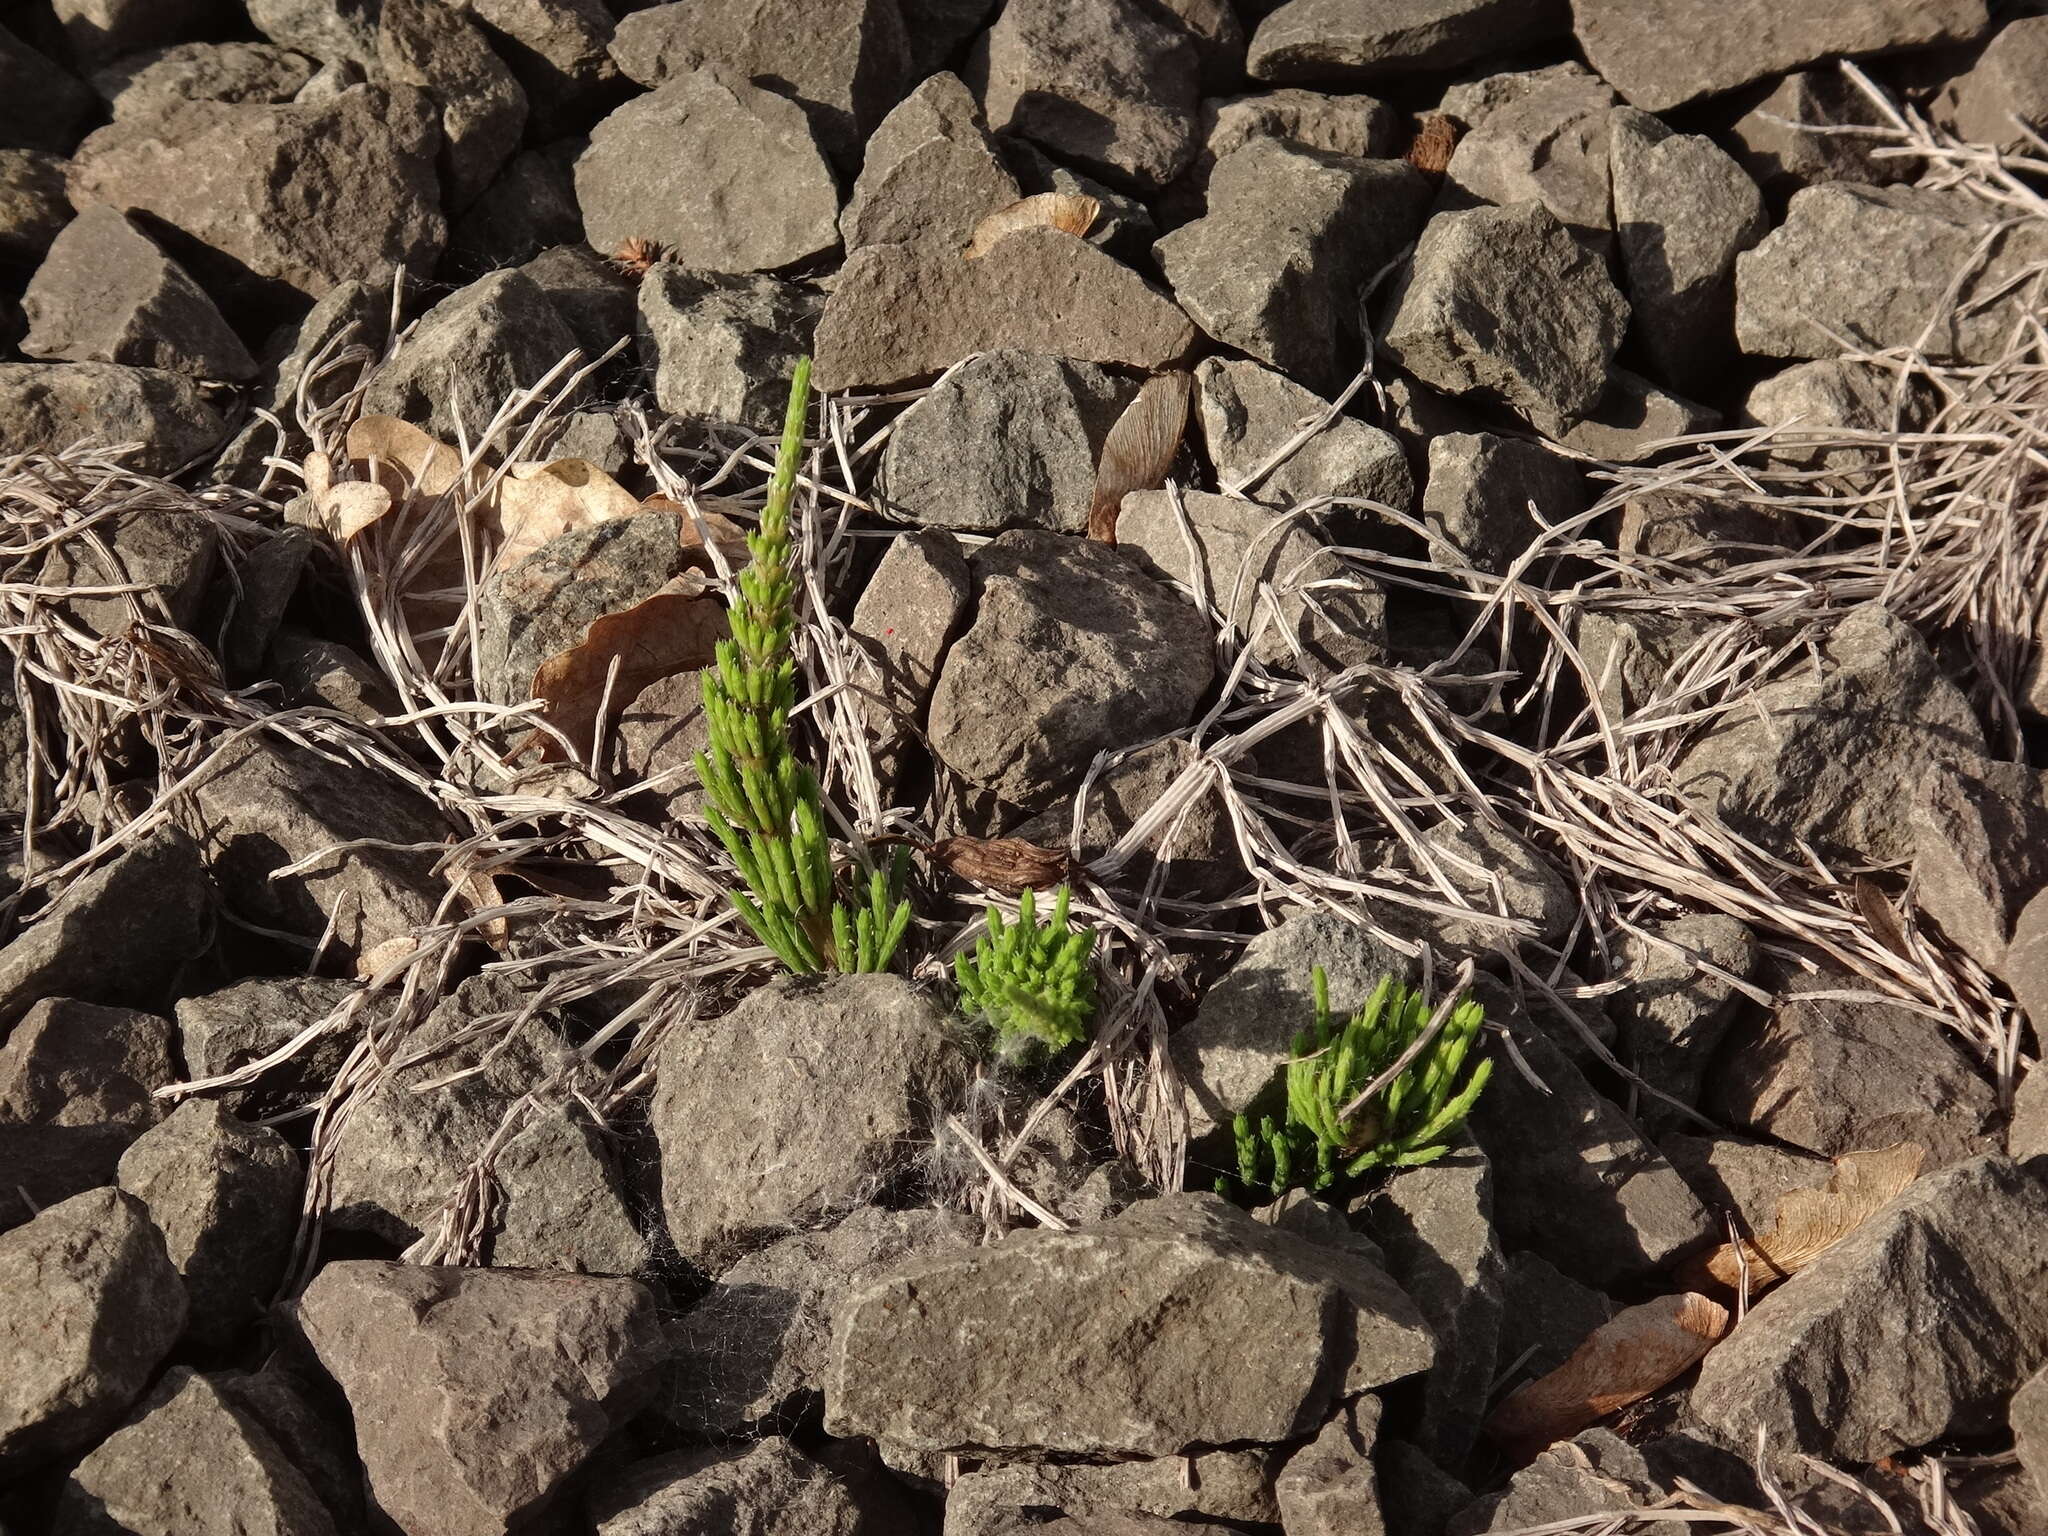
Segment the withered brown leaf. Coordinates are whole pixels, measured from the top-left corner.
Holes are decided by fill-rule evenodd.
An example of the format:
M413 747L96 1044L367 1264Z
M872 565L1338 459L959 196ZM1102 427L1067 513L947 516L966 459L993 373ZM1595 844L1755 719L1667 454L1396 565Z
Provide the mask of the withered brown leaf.
M1107 434L1098 467L1089 516L1088 538L1113 545L1116 541L1116 522L1124 497L1132 491L1156 489L1163 486L1179 450L1186 425L1192 389L1192 375L1183 370L1168 370L1150 377Z
M706 666L714 659L716 642L728 634L726 610L715 589L695 573L686 572L634 607L594 619L580 644L544 660L535 672L530 695L543 703L545 718L568 738L580 756L589 756L613 663L619 667L609 695L614 709L627 704L652 683L686 670ZM546 755L559 756L561 748L550 739Z
M931 861L954 874L1015 896L1027 889L1042 889L1058 883L1071 873L1071 861L1064 850L1045 847L1017 838L984 839L960 836L936 840L926 852Z

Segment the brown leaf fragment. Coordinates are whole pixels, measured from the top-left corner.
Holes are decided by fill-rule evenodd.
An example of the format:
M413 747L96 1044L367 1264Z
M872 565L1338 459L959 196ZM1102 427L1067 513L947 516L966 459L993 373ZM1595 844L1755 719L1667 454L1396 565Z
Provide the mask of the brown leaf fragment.
M638 605L593 620L581 643L542 662L535 672L530 695L544 704L544 717L573 743L580 759L590 756L610 679L610 707L621 708L652 683L677 673L711 664L717 642L728 634L726 611L715 590L693 573L684 573ZM560 746L549 739L546 756L560 757Z
M1892 904L1875 883L1860 875L1853 878L1852 889L1856 906L1878 940L1890 951L1911 962L1914 957Z
M1792 1190L1779 1199L1769 1231L1736 1244L1725 1244L1682 1268L1680 1276L1687 1284L1714 1282L1737 1291L1743 1286L1745 1262L1749 1290L1753 1294L1803 1269L1896 1197L1916 1179L1924 1163L1927 1149L1916 1143L1905 1142L1882 1149L1848 1153L1835 1160L1835 1171L1824 1188Z
M1593 1331L1560 1367L1515 1391L1495 1409L1485 1425L1491 1438L1520 1457L1529 1457L1551 1444L1570 1437L1620 1409L1660 1389L1697 1363L1729 1330L1732 1316L1726 1307L1704 1295L1681 1292L1625 1309Z
M578 457L550 461L513 464L498 481L483 514L484 526L499 539L498 569L509 569L561 533L636 514L642 509L640 501L598 467Z
M1068 877L1072 864L1065 850L1046 847L1016 838L983 839L958 835L934 842L926 852L931 861L953 874L1015 896L1026 889L1044 889Z
M964 249L965 259L978 260L1007 236L1024 230L1050 227L1078 237L1085 237L1099 216L1100 204L1095 198L1083 194L1048 192L1025 197L985 216L977 225Z
M1461 134L1455 120L1443 114L1431 112L1421 116L1417 132L1406 153L1407 162L1417 170L1430 177L1439 177L1444 174Z
M1116 541L1116 521L1124 498L1129 492L1163 487L1179 449L1186 426L1192 388L1192 375L1183 370L1168 370L1150 377L1107 434L1101 454L1089 515L1088 538L1113 545Z
M365 416L352 425L346 437L346 452L352 464L389 490L397 501L412 495L431 500L452 488L460 472L460 458L457 451L404 420L388 416Z

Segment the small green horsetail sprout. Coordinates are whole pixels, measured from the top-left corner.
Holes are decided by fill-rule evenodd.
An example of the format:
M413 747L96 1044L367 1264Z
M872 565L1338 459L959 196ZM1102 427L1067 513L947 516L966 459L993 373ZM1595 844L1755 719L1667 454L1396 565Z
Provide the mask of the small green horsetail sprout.
M1491 1076L1492 1061L1478 1061L1461 1085L1458 1078L1484 1019L1482 1006L1468 997L1456 1003L1438 1034L1370 1101L1347 1116L1343 1111L1366 1086L1391 1068L1425 1032L1432 1014L1420 994L1383 977L1364 1006L1339 1028L1331 1018L1325 972L1314 969L1315 1019L1294 1041L1286 1077L1287 1101L1283 1123L1239 1113L1234 1122L1238 1168L1235 1191L1227 1177L1218 1181L1219 1191L1264 1201L1296 1186L1320 1193L1380 1169L1423 1165L1442 1157Z
M707 797L706 819L728 852L752 896L734 890L730 899L749 929L794 972L885 970L910 923L910 904L899 896L906 857L899 854L891 873L873 872L854 890L852 902L842 900L816 777L795 755L789 722L795 701L796 582L791 567L789 519L802 447L809 394L810 359L798 362L776 464L758 529L747 537L751 563L739 576L729 615L731 638L718 643L715 664L702 674L710 749L695 760Z
M1050 922L1039 923L1031 889L1020 894L1016 922L1006 925L994 906L987 910L988 929L972 953L955 957L955 973L965 1011L989 1022L1005 1055L1019 1054L1041 1046L1053 1052L1088 1039L1095 1011L1095 981L1091 963L1096 934L1091 928L1070 929L1068 922L1069 889L1059 886Z

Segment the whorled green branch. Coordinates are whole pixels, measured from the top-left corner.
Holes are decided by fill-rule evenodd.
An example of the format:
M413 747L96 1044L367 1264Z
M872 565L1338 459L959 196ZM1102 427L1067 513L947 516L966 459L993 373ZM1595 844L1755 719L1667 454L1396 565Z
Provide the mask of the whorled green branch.
M707 794L706 820L725 847L752 896L733 890L732 903L753 933L795 973L884 971L910 924L910 904L900 896L902 859L891 873L871 872L848 900L842 898L816 776L795 754L789 723L795 702L796 581L788 529L808 407L810 359L797 364L773 477L757 529L748 536L750 563L739 576L730 611L730 638L720 642L702 681L710 742L695 764Z
M1088 1039L1097 1004L1092 959L1096 936L1094 929L1068 927L1069 888L1060 885L1049 922L1038 919L1031 889L1020 893L1017 920L1007 925L994 907L987 910L987 930L972 952L955 957L955 974L964 1010L991 1025L1002 1053L1012 1056L1037 1047L1055 1051Z

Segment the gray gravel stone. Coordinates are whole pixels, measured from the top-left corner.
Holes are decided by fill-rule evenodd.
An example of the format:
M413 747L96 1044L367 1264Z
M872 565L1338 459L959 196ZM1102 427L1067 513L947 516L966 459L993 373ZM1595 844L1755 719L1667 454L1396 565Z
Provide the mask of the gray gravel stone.
M342 644L284 625L272 645L266 674L277 679L287 702L329 708L367 724L400 712L400 703L383 674L361 656Z
M0 141L8 145L67 154L77 143L86 123L96 116L97 104L93 92L81 81L7 29L0 26Z
M1676 134L1650 114L1625 108L1611 114L1611 159L1615 226L1624 266L1635 332L1661 381L1685 394L1700 394L1715 386L1733 354L1734 264L1738 254L1756 244L1769 229L1761 192L1739 165L1709 137Z
M706 797L695 767L696 755L709 749L710 729L703 712L703 670L693 669L651 683L617 714L606 739L610 754L610 769L615 785L646 785L636 800L640 809L665 821L693 821L700 816Z
M1934 99L1931 115L1938 125L1969 143L1993 145L2009 152L2030 152L2028 130L2038 130L2048 119L2048 95L2044 95L2043 81L2048 75L2048 16L2018 16L2003 25L1969 68L1949 81Z
M1609 368L1630 311L1599 260L1587 252L1546 209L1527 203L1439 214L1428 225L1382 323L1382 342L1405 369L1429 385L1455 395L1484 390L1516 408L1553 413L1568 424L1592 411L1607 386Z
M1312 1432L1337 1398L1425 1370L1433 1353L1428 1328L1401 1290L1369 1261L1260 1224L1212 1195L1178 1195L1140 1202L1106 1224L1070 1232L1026 1230L990 1247L911 1260L848 1296L835 1322L827 1395L827 1432L868 1434L905 1448L1173 1455L1197 1446L1286 1440ZM945 1341L974 1337L978 1348L964 1355Z
M367 69L376 65L377 6L370 0L246 0L250 22L274 43L297 50L323 62L346 61Z
M111 1427L142 1391L181 1333L187 1308L184 1290L157 1231L139 1202L113 1187L101 1187L49 1207L25 1225L0 1235L0 1349L10 1366L0 1377L0 1475L10 1479L36 1466L86 1449Z
M189 1301L187 1338L209 1349L227 1348L265 1311L284 1273L298 1225L301 1178L298 1155L275 1130L238 1120L216 1101L192 1097L122 1153L118 1171L119 1187L143 1202L183 1280Z
M451 226L447 270L481 273L525 262L549 248L584 242L584 225L575 194L574 163L588 143L578 136L519 151Z
M616 25L611 10L600 0L468 0L467 11L488 30L494 50L502 56L528 98L530 137L544 140L579 131L623 90L621 76L607 49Z
M1102 442L1137 391L1136 384L1093 364L1045 354L1005 349L988 352L968 363L912 405L898 420L882 461L880 490L894 513L926 526L976 532L1023 528L1078 534L1086 532Z
M760 432L779 428L787 403L787 382L798 358L809 350L809 338L820 308L816 295L768 275L692 271L666 261L650 270L640 283L637 333L642 361L653 368L656 400L663 410L695 420L743 425Z
M837 246L839 198L834 179L802 106L715 66L679 73L658 88L623 104L597 124L575 166L575 186L590 245L607 256L627 239L655 240L678 266L728 272L773 271L823 255Z
M2048 1368L2044 1368L2028 1380L2013 1397L2010 1407L2009 1420L2022 1466L2029 1472L2044 1498L2048 1498Z
M1854 979L1838 970L1794 979L1784 987L1766 1020L1738 1032L1716 1067L1709 1092L1710 1112L1732 1126L1828 1157L1909 1140L1928 1148L1928 1168L1940 1168L1976 1151L1995 1109L1996 1095L1936 1020L1885 1002L1839 1000L1805 994L1857 989Z
M1130 0L1107 0L1091 5L1072 0L1010 0L975 48L966 73L984 103L991 131L1029 138L1063 160L1118 185L1145 191L1161 188L1191 162L1198 146L1196 116L1200 93L1200 63L1190 34Z
M503 978L485 976L462 983L405 1040L408 1060L358 1099L334 1146L327 1223L334 1230L369 1232L391 1243L408 1244L437 1230L440 1208L525 1095L538 1098L492 1163L494 1206L483 1248L487 1261L499 1266L603 1274L633 1274L645 1267L648 1251L625 1205L604 1134L562 1090L572 1079L578 1060L547 1012L467 1042L456 1038L487 1014L518 1015L532 1000ZM424 1093L421 1086L466 1072L459 1080Z
M1274 1494L1287 1536L1382 1536L1387 1528L1381 1507L1374 1455L1382 1411L1378 1400L1368 1395L1341 1407L1312 1442L1291 1456L1274 1481Z
M1220 482L1231 483L1265 503L1282 508L1322 495L1368 499L1406 512L1414 500L1414 480L1400 442L1388 432L1341 414L1268 474L1251 479L1297 433L1326 414L1329 402L1279 373L1246 359L1206 358L1196 369L1196 411L1207 450Z
M934 246L958 250L966 244L982 218L1019 198L1018 181L999 156L996 142L986 129L978 103L957 76L945 71L925 80L888 115L866 142L862 166L840 218L840 233L847 251L871 244L931 242Z
M590 1510L598 1536L665 1536L736 1529L736 1520L753 1536L888 1536L911 1528L912 1515L900 1492L877 1479L852 1480L782 1439L770 1437L748 1444L677 1451L626 1466L615 1483L593 1496Z
M2048 1283L2048 1187L2000 1157L1979 1157L1927 1177L1753 1306L1742 1326L1706 1357L1690 1398L1692 1413L1731 1444L1752 1444L1760 1427L1774 1446L1846 1461L1869 1462L1949 1436L1986 1433L2001 1423L2007 1397L2048 1358L2048 1313L2038 1303Z
M1750 980L1759 956L1755 938L1743 923L1718 914L1694 914L1645 927L1651 938L1629 937L1622 947L1631 984L1607 1000L1607 1014L1617 1025L1623 1045L1623 1057L1647 1083L1687 1105L1696 1105L1709 1065L1740 1008L1741 996L1732 984L1704 970L1694 959L1669 947L1675 945L1740 980ZM1653 1128L1675 1118L1669 1107L1645 1098L1640 1117Z
M1362 1005L1380 979L1387 974L1404 983L1414 980L1415 963L1336 914L1302 912L1252 939L1233 966L1208 990L1194 1019L1169 1037L1172 1059L1186 1089L1191 1137L1225 1126L1263 1094L1288 1058L1291 1040L1314 1019L1311 970L1320 965L1327 974L1332 1013L1343 1018Z
M1098 204L1098 214L1085 239L1123 262L1148 269L1147 254L1157 237L1158 226L1147 203L1055 161L1029 140L1009 135L997 141L1003 162L1027 197L1049 192L1090 197Z
M1995 974L2001 968L2019 912L2048 884L2048 806L2044 806L2038 775L2024 764L1988 763L1935 766L1916 788L1912 811L1914 900L1919 910L1936 921L1951 940Z
M1832 56L1866 54L1966 40L1983 30L1987 22L1985 0L1846 0L1788 15L1769 0L1576 0L1572 11L1577 39L1588 61L1634 106L1653 113Z
M178 372L209 379L245 380L256 375L257 365L209 298L178 264L113 208L90 205L58 235L23 296L22 306L31 328L20 349L31 356L56 360L112 363Z
M438 104L443 138L439 159L446 210L451 216L462 211L481 194L520 145L528 112L526 93L490 45L483 30L463 11L432 0L379 0L378 61L382 74L391 81L425 90Z
M1643 1280L1710 1235L1708 1214L1681 1177L1617 1106L1597 1093L1563 1051L1539 1034L1528 1034L1517 1040L1522 1054L1549 1092L1540 1092L1509 1064L1497 1067L1470 1120L1473 1132L1492 1157L1496 1182L1496 1217L1505 1243L1534 1250L1568 1274L1599 1288Z
M1482 1536L1486 1533L1512 1533L1532 1526L1582 1518L1592 1512L1619 1512L1644 1505L1663 1491L1653 1483L1642 1453L1607 1429L1599 1427L1548 1447L1515 1473L1506 1488L1479 1498L1450 1521L1446 1536Z
M59 1497L54 1524L59 1536L96 1536L108 1530L180 1532L198 1536L239 1536L254 1529L272 1536L335 1536L337 1524L306 1478L261 1423L214 1379L179 1365L170 1370L133 1419L101 1443L70 1474Z
M1736 332L1743 351L1754 355L1798 358L1835 356L1840 338L1875 352L1897 346L1920 346L1930 355L1974 363L1990 362L2004 350L2027 285L2015 282L2028 267L2048 257L2048 234L2022 225L1999 237L1980 261L1978 249L1999 219L1996 210L1962 192L1828 183L1796 192L1781 225L1737 260ZM1960 289L1950 292L1967 267Z
M638 290L634 282L579 241L546 249L523 264L519 271L536 285L567 327L587 363L603 356L615 343L632 337Z
M1103 1463L1069 1462L988 1463L956 1480L946 1495L944 1536L1003 1536L1020 1529L1036 1510L1060 1509L1078 1523L1135 1515L1167 1519L1195 1516L1198 1530L1212 1521L1277 1522L1279 1512L1272 1487L1279 1456L1264 1449L1197 1451L1193 1455ZM1101 1530L1102 1526L1086 1523L1083 1530Z
M1728 130L1729 149L1767 193L1782 197L1803 186L1837 179L1873 185L1913 179L1918 167L1912 158L1877 158L1872 152L1886 142L1881 138L1813 131L1805 126L1881 126L1883 116L1860 88L1833 67L1787 74Z
M454 441L462 429L474 443L509 396L540 379L578 345L578 338L538 285L522 272L499 272L476 281L435 304L394 357L372 373L363 402L366 413L398 416L444 441Z
M1742 405L1747 421L1782 429L1769 441L1768 452L1774 461L1796 468L1846 472L1879 465L1889 456L1882 437L1896 431L1920 430L1928 413L1929 400L1915 381L1901 388L1899 375L1889 368L1831 358L1795 364L1756 383ZM1858 433L1880 434L1868 447L1851 444L1820 446L1828 440Z
M1608 387L1590 411L1576 421L1539 408L1526 413L1533 427L1560 445L1602 462L1641 463L1657 457L1665 440L1687 434L1710 430L1721 423L1716 411L1668 393L1640 375L1617 367L1609 370Z
M1795 1189L1822 1189L1836 1171L1833 1161L1768 1142L1751 1141L1737 1136L1672 1133L1662 1137L1659 1147L1710 1209L1737 1215L1747 1233L1769 1232L1781 1198Z
M434 160L439 138L432 101L411 87L363 85L318 102L274 105L190 102L100 128L80 146L68 173L70 196L79 207L96 202L151 215L188 237L173 252L222 304L293 310L347 280L388 291L397 268L431 272L447 236Z
M1296 88L1285 88L1249 94L1205 98L1200 105L1201 159L1212 164L1255 138L1277 138L1303 147L1361 158L1382 158L1395 152L1401 131L1399 116L1387 103L1363 94L1331 94ZM1206 170L1199 162L1195 168L1206 180Z
M1356 369L1360 353L1359 306L1363 288L1419 231L1431 192L1425 178L1403 162L1358 160L1269 138L1255 138L1216 163L1208 181L1208 213L1162 238L1153 250L1182 305L1210 337L1268 363L1312 389L1333 395Z
M931 749L949 768L1013 805L1035 810L1075 779L1101 749L1137 745L1186 724L1214 673L1207 625L1189 602L1137 571L1126 558L1107 545L1021 530L1003 535L974 556L979 605L972 624L953 645L941 668L929 712Z
M1089 243L1048 227L1008 235L978 260L966 261L904 244L866 246L850 255L821 316L816 339L816 382L829 390L894 386L935 374L973 353L1013 349L1153 371L1181 359L1195 344L1196 328L1168 296Z
M943 1015L901 978L883 975L780 978L750 995L724 1020L670 1032L656 1061L657 1085L648 1116L661 1154L663 1198L670 1236L680 1253L696 1262L714 1262L745 1246L871 1202L912 1167L933 1135L934 1121L952 1107L965 1089L968 1059Z
M1466 198L1504 206L1529 201L1541 203L1567 227L1590 237L1602 237L1616 226L1610 190L1610 125L1618 99L1606 82L1580 71L1522 77L1522 88L1498 101L1459 141L1444 172L1445 186Z
M917 733L922 731L941 663L967 612L972 592L970 569L956 539L944 529L928 529L892 538L863 591L853 615L851 632L879 665L878 700L863 700L860 709L877 745L875 759L891 784L905 769Z
M168 826L151 832L126 851L67 887L41 916L0 950L0 1030L14 1024L28 1009L47 998L61 997L113 1006L154 1008L162 1005L180 971L211 939L215 895L196 844L182 831Z
M64 363L0 363L0 456L27 453L56 454L80 444L139 445L128 460L140 473L167 476L219 443L226 433L225 423L190 378L175 373L96 362Z
M40 263L52 243L74 215L65 191L65 160L41 150L0 148L0 260L26 267Z
M1821 667L1803 660L1789 675L1751 689L1741 709L1713 728L1674 765L1675 784L1686 798L1739 833L1793 858L1802 839L1830 858L1877 864L1906 859L1912 855L1911 792L1933 760L1966 761L1984 756L1982 732L1964 695L1940 671L1926 645L1910 627L1877 604L1867 604L1848 613L1823 642Z
M183 507L142 506L113 514L96 524L97 543L76 536L52 545L41 566L41 585L52 590L133 584L141 589L137 594L66 598L57 606L64 618L108 640L127 635L136 621L165 622L189 632L197 629L205 593L216 567L218 536L210 520Z
M1421 502L1422 518L1434 537L1451 547L1435 551L1436 559L1501 575L1541 532L1529 506L1553 525L1582 512L1588 503L1584 475L1568 461L1535 442L1485 433L1447 433L1433 436L1428 442L1428 474Z
M1418 70L1447 69L1492 54L1528 47L1564 33L1569 23L1564 8L1552 0L1372 0L1346 4L1339 0L1290 0L1262 20L1252 38L1247 68L1255 79L1277 83L1368 81Z
M92 73L92 85L107 102L114 120L156 113L175 100L197 100L273 104L290 101L314 74L314 63L305 56L269 43L229 42L221 43L187 43L130 54Z
M1569 1277L1537 1253L1522 1251L1507 1258L1502 1285L1502 1316L1496 1354L1501 1371L1515 1366L1518 1379L1535 1379L1559 1367L1594 1330L1610 1319L1614 1304L1601 1292Z
M150 48L193 34L209 31L221 24L225 7L217 0L51 0L51 8L74 57L87 64Z
M299 1326L321 1363L340 1385L352 1409L372 1507L400 1527L463 1536L502 1536L506 1529L545 1518L567 1480L647 1401L662 1350L654 1295L634 1280L346 1260L325 1265L296 1303Z
M634 11L620 19L610 49L622 72L644 86L657 88L690 71L714 64L737 78L767 82L805 106L823 148L842 164L858 158L860 146L911 85L909 40L899 6L892 0L687 0Z

